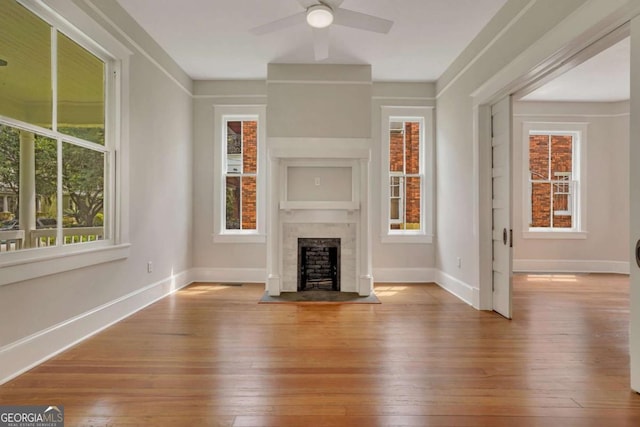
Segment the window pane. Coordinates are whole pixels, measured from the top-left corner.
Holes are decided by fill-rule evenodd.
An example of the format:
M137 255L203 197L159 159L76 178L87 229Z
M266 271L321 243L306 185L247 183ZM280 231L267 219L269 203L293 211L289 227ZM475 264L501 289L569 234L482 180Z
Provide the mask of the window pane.
M244 121L242 125L242 147L243 169L243 173L257 173L257 121Z
M572 172L572 147L573 139L571 135L553 135L551 138L551 169L552 175L551 179L557 179L558 173L565 172Z
M104 235L104 180L105 158L103 153L63 142L63 212L64 244L78 243L102 239Z
M226 135L227 173L242 173L242 122L238 121L227 121Z
M550 227L551 225L550 215L551 203L551 184L547 183L532 183L532 190L531 199L532 213L531 217L532 219L531 227Z
M398 221L401 219L400 216L400 204L401 200L398 198L392 198L390 201L390 219L393 221Z
M252 176L244 176L242 179L242 230L254 230L257 228L256 223L256 177Z
M405 181L406 182L405 191L406 197L405 214L406 220L405 229L420 229L420 204L421 206L420 192L421 184L420 186L421 177L407 177Z
M240 230L240 205L241 197L240 176L226 176L226 185L225 189L226 193L226 204L225 208L226 212L226 223L225 228L228 230Z
M389 170L393 172L404 172L404 133L405 133L402 122L390 122L390 132L389 136L390 140L390 147L389 158L390 162L389 166Z
M400 197L400 193L401 183L402 178L398 176L393 176L391 177L390 178L390 196L394 198Z
M52 246L56 246L57 206L57 141L42 136L36 135L34 140L35 150L35 168L36 204L35 208L36 216L36 230L34 238L37 247Z
M58 33L58 103L58 131L104 145L105 104L104 99L104 71L105 67L102 61L61 33Z
M405 125L405 139L406 161L406 174L416 174L420 173L420 130L420 122L407 122Z
M47 128L51 128L52 106L51 63L51 31L50 26L13 0L0 0L0 59L4 65L0 66L0 114Z
M549 180L549 135L530 135L529 140L529 158L530 180Z
M22 246L22 241L16 241L14 231L19 229L19 213L18 209L19 191L20 147L19 130L6 126L0 124L0 240L0 251L15 250Z
M0 125L0 209L0 245L3 251L55 245L57 205L57 144L55 140L26 131ZM31 175L20 178L20 166L33 171ZM31 194L32 199L23 201L24 207L20 203L20 191L27 195ZM20 165L21 159L26 165ZM49 232L49 227L54 229ZM17 230L20 234L16 235Z
M554 228L572 228L572 216L568 215L554 215L553 221L554 225Z
M402 219L401 192L401 184L402 178L397 176L390 176L390 220L397 222Z
M571 184L568 180L568 176L566 180L559 182L554 182L552 187L554 192L553 197L553 209L554 213L553 222L553 227L564 228L571 228L572 226L571 198L570 189Z

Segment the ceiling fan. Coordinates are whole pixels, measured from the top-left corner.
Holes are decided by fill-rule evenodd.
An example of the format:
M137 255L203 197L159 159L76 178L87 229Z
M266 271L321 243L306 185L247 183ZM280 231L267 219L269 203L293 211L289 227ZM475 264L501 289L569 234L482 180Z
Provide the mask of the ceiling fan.
M316 61L328 58L329 54L329 27L333 24L345 26L363 30L386 34L390 31L393 21L342 8L340 6L344 0L297 0L305 10L295 14L254 28L250 30L254 35L260 35L276 31L305 22L313 29L314 52Z

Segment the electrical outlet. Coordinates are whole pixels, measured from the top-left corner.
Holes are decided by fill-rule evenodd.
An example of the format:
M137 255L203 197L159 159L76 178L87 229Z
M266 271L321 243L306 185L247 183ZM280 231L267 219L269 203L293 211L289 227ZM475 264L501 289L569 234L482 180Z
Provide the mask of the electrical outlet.
M152 273L153 271L153 262L149 261L147 263L147 269L148 273Z
M315 185L316 186L320 186L320 177L315 177L314 181Z
M459 257L457 257L457 267L460 268L461 268L461 258Z

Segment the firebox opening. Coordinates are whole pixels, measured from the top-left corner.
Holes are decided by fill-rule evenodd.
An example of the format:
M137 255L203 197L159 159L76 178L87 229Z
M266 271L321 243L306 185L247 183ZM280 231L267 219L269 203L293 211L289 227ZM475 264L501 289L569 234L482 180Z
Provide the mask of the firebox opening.
M298 272L297 291L304 291L315 290L336 291L340 291L340 238L298 238Z

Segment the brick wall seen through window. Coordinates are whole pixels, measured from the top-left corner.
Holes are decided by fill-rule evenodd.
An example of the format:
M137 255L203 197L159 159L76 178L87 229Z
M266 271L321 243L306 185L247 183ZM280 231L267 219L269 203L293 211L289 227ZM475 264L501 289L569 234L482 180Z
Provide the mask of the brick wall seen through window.
M530 227L537 228L550 228L571 229L575 224L575 206L574 197L576 193L577 185L574 175L573 159L574 147L574 136L570 134L544 134L536 133L529 136L529 172L531 203Z
M392 121L390 126L389 159L390 183L390 230L401 230L420 229L421 213L421 187L420 154L420 122L404 121Z

